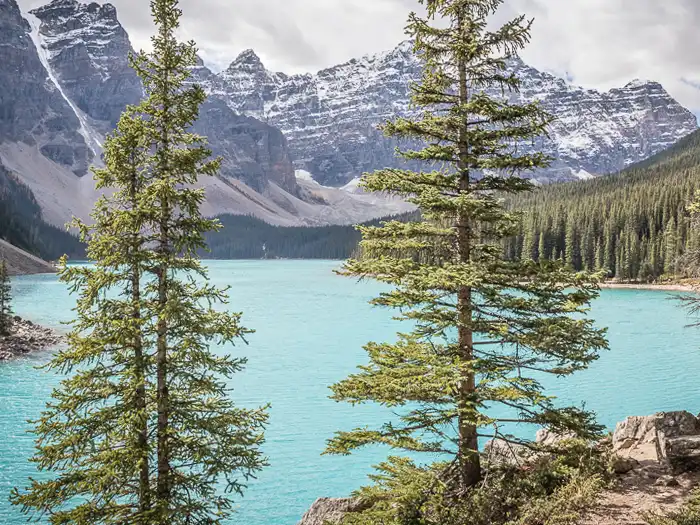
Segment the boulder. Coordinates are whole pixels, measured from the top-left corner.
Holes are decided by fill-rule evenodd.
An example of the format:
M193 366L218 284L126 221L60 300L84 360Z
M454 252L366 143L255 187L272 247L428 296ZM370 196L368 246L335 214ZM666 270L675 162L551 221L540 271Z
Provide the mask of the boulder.
M690 436L700 434L698 419L691 413L683 411L664 412L649 416L637 416L629 417L617 425L612 440L614 452L621 456L634 458L641 461L645 460L662 461L667 461L667 440L683 436Z
M632 416L617 424L612 438L613 450L616 452L629 449L642 444L656 443L656 435L655 416Z
M700 435L682 435L682 436L666 438L664 441L663 458L671 467L674 473L679 473L700 469Z
M636 468L640 465L638 461L632 458L626 457L616 457L613 462L612 466L613 470L617 474L626 474Z
M354 512L359 512L368 508L359 498L321 498L316 501L304 515L298 525L316 525L339 524L347 513Z
M558 434L548 429L543 428L536 433L536 437L535 442L540 445L549 447L554 446L563 441L571 439L575 439L577 437L574 433L562 434Z
M510 465L519 465L532 454L531 450L523 445L511 443L501 439L495 439L487 442L484 446L483 455L488 462L500 464L504 463Z
M700 434L699 427L697 418L691 413L684 411L674 412L660 413L656 415L656 419L657 439L656 443L658 458L661 461L670 459L668 452L670 446L668 441L677 438L685 436L695 436ZM670 454L681 453L684 444L678 444L676 447L677 451Z

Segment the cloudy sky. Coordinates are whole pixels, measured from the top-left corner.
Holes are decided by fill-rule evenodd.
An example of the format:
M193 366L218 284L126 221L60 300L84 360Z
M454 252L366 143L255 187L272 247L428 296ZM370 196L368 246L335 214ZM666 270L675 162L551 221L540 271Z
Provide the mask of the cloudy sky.
M573 83L602 90L621 86L635 78L658 80L682 103L700 114L700 0L506 0L497 18L502 19L521 13L535 18L532 42L522 55L530 65L569 78ZM217 69L225 68L241 50L252 48L260 55L268 69L290 73L314 71L369 53L390 49L404 38L403 27L409 11L421 9L418 0L180 0L184 12L183 36L196 40L207 63ZM136 48L148 47L151 30L147 0L112 0ZM18 0L24 8L40 5L47 0Z

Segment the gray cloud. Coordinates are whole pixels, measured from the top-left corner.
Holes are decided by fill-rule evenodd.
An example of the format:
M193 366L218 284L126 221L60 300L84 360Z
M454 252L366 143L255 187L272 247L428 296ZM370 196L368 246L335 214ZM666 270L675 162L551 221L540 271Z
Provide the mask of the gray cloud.
M700 1L692 0L507 0L496 18L502 20L520 13L535 17L532 43L523 53L523 58L533 66L555 73L587 87L606 89L622 86L634 78L658 80L682 103L696 111L700 111L700 39ZM197 41L205 60L216 68L225 68L238 53L247 48L255 49L269 69L290 73L313 71L342 62L354 57L391 48L404 38L403 30L408 12L421 9L417 0L180 0L184 13L182 35ZM136 47L148 47L151 27L147 0L112 0ZM41 0L18 0L25 8L46 2Z

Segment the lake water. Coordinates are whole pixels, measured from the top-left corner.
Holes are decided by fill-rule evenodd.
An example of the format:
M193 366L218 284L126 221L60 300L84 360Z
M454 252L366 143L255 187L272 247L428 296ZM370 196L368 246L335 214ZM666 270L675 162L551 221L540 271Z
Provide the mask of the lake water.
M250 406L273 403L264 451L272 464L246 492L233 523L244 525L294 525L317 496L345 496L364 483L372 465L385 458L386 450L371 449L347 458L321 456L325 442L337 430L386 420L386 413L378 407L353 407L328 400L328 386L351 372L365 357L361 347L369 340L390 340L398 329L389 312L366 304L381 288L377 283L359 282L334 275L335 261L229 261L211 263L211 278L217 285L231 285L232 309L244 311L245 326L256 329L249 346L220 349L249 357L249 366L233 380L236 402ZM655 291L605 290L591 312L600 325L609 327L610 350L588 370L555 386L563 402L581 404L597 412L602 423L609 426L629 415L645 415L664 410L700 411L700 330L685 328L690 321L669 294ZM26 461L33 451L32 437L26 434L26 420L38 416L58 378L34 368L48 358L41 355L0 365L0 524L19 524L27 520L6 501L11 487L24 485L34 466ZM48 326L61 327L61 322L70 319L73 300L54 276L25 276L14 280L17 314Z

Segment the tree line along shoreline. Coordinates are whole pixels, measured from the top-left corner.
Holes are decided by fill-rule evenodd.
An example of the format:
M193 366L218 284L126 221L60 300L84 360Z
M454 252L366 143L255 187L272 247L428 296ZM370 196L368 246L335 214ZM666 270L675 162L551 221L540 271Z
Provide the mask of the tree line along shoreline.
M540 375L564 378L586 369L610 348L606 332L587 313L599 293L599 269L619 278L649 276L692 266L700 204L690 205L695 190L688 185L675 194L654 194L646 176L632 174L635 194L609 206L608 196L626 191L607 179L580 192L574 184L531 192L533 183L518 174L548 166L551 159L540 152L521 153L516 144L544 135L553 118L536 102L514 103L471 89L475 85L518 91L521 80L507 70L507 61L528 45L533 21L519 15L492 31L488 22L505 0L432 0L424 3L426 15L410 14L406 30L425 66L421 82L413 86L413 104L423 110L415 119L398 118L382 126L383 133L399 139L418 139L416 149L396 150L403 159L450 167L429 172L386 168L364 176L364 189L401 195L420 209L420 216L374 222L359 227L360 242L338 274L393 285L369 302L389 310L407 328L386 341L365 343L366 359L348 376L330 386L329 398L339 403L384 405L394 415L372 427L342 428L327 439L324 454L348 456L365 447L386 446L393 451L356 493L363 506L341 518L344 525L562 525L583 514L613 482L615 456L593 411L556 402ZM144 99L126 109L104 147L105 167L93 169L98 188L113 188L95 203L91 222L73 221L93 265L70 265L62 258L59 277L78 298L66 345L56 351L46 368L65 375L32 429L37 441L32 461L45 476L18 483L9 500L31 519L49 515L54 524L222 525L234 516L234 502L269 461L264 452L269 407L237 407L226 382L245 370L246 356L238 350L253 330L243 325L243 314L228 306L227 290L211 285L200 255L207 247L235 254L236 246L215 239L223 224L200 214L206 193L195 185L200 176L215 176L221 167L202 136L189 132L207 95L188 80L198 57L194 42L182 43L177 36L182 13L177 0L150 0L155 32L152 51L133 54L129 63L143 81ZM536 460L525 465L502 462L481 447L483 440L537 450ZM539 443L510 433L513 424L533 425L562 440ZM685 150L662 158L651 170L681 167L698 160ZM303 242L313 254L334 240L338 255L350 247L339 239L309 236ZM215 343L236 343L235 351L224 356L214 351ZM573 205L588 198L598 218ZM264 243L265 256L291 247ZM492 170L515 174L509 177L480 176ZM520 210L529 206L531 220L523 223ZM689 298L688 307L698 312L700 299ZM634 200L645 212L626 207ZM431 460L415 462L416 453Z

